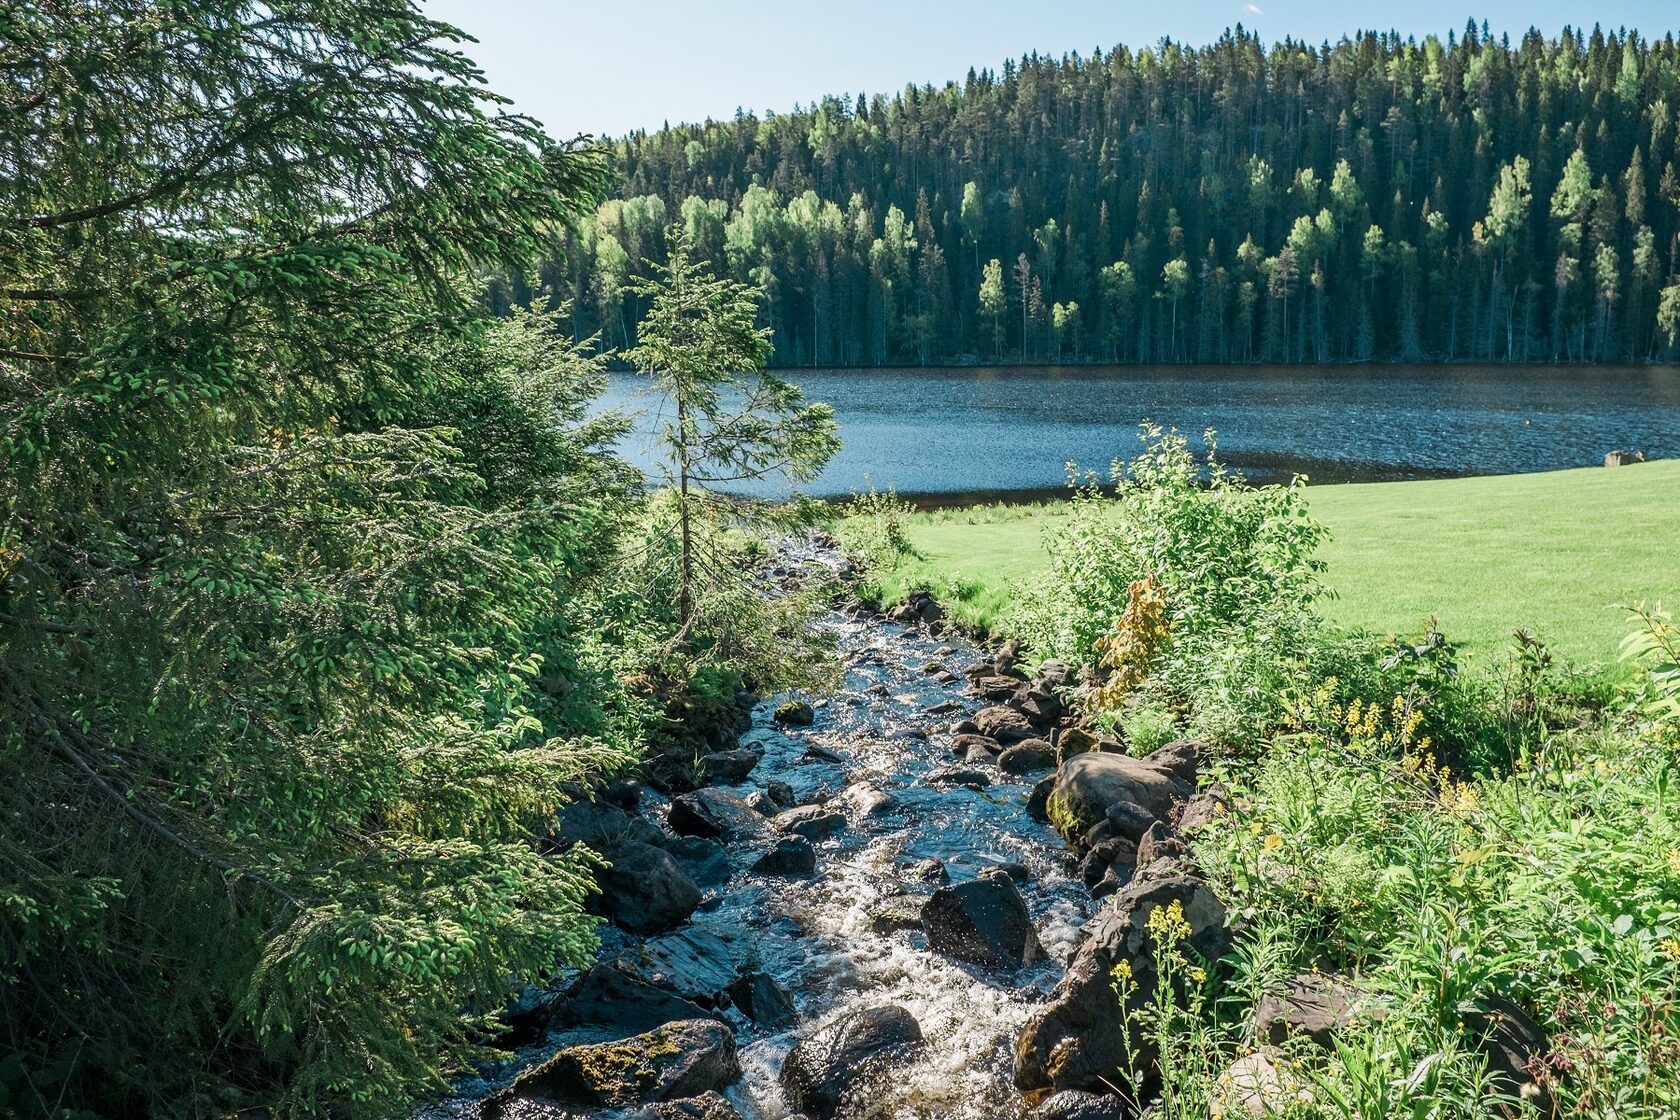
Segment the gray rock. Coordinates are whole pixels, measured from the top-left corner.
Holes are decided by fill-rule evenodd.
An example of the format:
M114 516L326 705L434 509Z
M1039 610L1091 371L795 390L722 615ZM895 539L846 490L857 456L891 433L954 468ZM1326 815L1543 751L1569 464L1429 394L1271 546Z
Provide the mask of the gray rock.
M1275 1116L1284 1109L1301 1086L1299 1080L1283 1066L1284 1054L1271 1046L1262 1048L1239 1058L1215 1080L1209 1103L1210 1111L1257 1117Z
M552 836L555 849L564 849L574 843L581 843L601 853L622 842L633 841L657 846L663 842L664 834L654 823L612 804L586 801L567 804L558 815Z
M1534 1071L1551 1049L1545 1032L1524 1010L1509 1000L1495 996L1480 1001L1480 1005L1462 1012L1466 1033L1475 1039L1487 1062L1487 1068L1495 1091L1517 1097L1534 1106L1537 1116L1553 1115L1553 1102L1549 1087L1536 1079Z
M1033 1013L1016 1040L1014 1082L1023 1091L1074 1089L1102 1092L1127 1062L1149 1092L1158 1058L1149 1039L1138 1029L1132 1016L1157 993L1153 938L1146 925L1152 911L1178 901L1191 932L1179 948L1210 967L1230 949L1224 907L1203 879L1188 876L1139 877L1124 888L1088 927L1090 931L1048 1004ZM1126 1004L1115 997L1113 970L1123 961L1130 967L1135 985Z
M797 1019L797 1013L791 994L771 976L763 972L753 972L739 978L726 989L735 1007L750 1020L761 1027L774 1030L789 1025Z
M897 804L896 799L890 794L865 784L858 784L847 788L839 798L854 816L860 818L876 818L889 813Z
M744 952L729 941L707 930L690 925L626 949L613 961L616 965L637 979L708 1007L716 1006L720 994L740 975Z
M1165 821L1156 820L1137 842L1134 862L1139 872L1161 860L1181 860L1193 866L1193 857L1189 844L1169 828Z
M997 755L1004 749L997 740L978 734L965 733L954 736L952 742L952 754L959 758L965 757L973 750L977 748L985 752L988 757Z
M665 1024L649 1032L619 1041L570 1047L522 1074L509 1089L486 1101L485 1114L499 1116L515 1100L547 1101L601 1108L624 1108L694 1096L729 1085L741 1076L733 1031L726 1025L708 1018Z
M1061 718L1065 709L1060 699L1049 685L1042 681L1034 681L1020 686L1005 703L1024 715L1034 724L1046 727Z
M1265 992L1258 1001L1254 1014L1255 1038L1279 1047L1294 1037L1305 1038L1327 1050L1337 1030L1352 1022L1357 1010L1357 990L1329 976L1317 974L1300 974L1287 979L1280 990Z
M758 834L766 827L765 819L740 796L729 791L713 787L679 795L673 798L668 811L667 820L673 832L730 841Z
M784 809L794 807L797 803L797 798L791 786L787 782L773 779L766 783L765 791L772 801L779 807Z
M1025 902L1009 874L991 873L972 880L939 888L921 907L921 922L931 948L961 960L988 966L1016 968L1044 957Z
M1034 727L1028 717L1013 708L1001 705L995 705L981 709L973 718L981 734L992 738L1007 746L1035 736Z
M843 1111L864 1111L871 1093L891 1071L896 1061L923 1045L922 1031L913 1016L904 1008L890 1005L853 1012L795 1044L783 1064L780 1078L790 1104L815 1120L830 1120Z
M710 1090L697 1096L662 1102L656 1102L638 1114L636 1120L742 1120L741 1115L727 1098L716 1092Z
M1028 796L1026 807L1028 814L1032 819L1045 823L1049 822L1047 807L1049 797L1054 787L1055 777L1051 774L1036 783Z
M699 781L709 784L732 784L744 781L756 767L760 757L750 749L740 748L731 750L710 753L701 757L697 764L697 776Z
M913 861L904 865L901 869L901 877L912 882L934 883L942 885L949 882L950 876L944 864L938 860L932 858Z
M715 839L692 836L677 836L666 839L664 846L700 888L721 886L733 875L733 868L725 847Z
M1072 667L1062 661L1048 658L1039 665L1036 675L1037 679L1045 682L1054 687L1063 687L1072 685L1076 679L1076 675Z
M808 875L814 873L816 861L815 848L809 840L800 836L787 836L778 840L773 847L756 861L752 868L755 873L762 875L790 877Z
M703 896L694 881L667 851L642 842L630 841L609 849L610 866L600 873L603 908L614 923L631 932L644 934L665 931L685 921L700 904Z
M774 818L773 823L777 830L785 834L802 836L814 842L833 836L846 826L845 815L822 805L806 805L783 811Z
M1157 767L1148 760L1107 753L1081 753L1060 765L1049 801L1049 814L1065 838L1071 840L1107 817L1110 807L1120 803L1141 809L1152 819L1166 818L1175 800L1188 799L1195 787L1168 770Z
M989 784L990 778L986 772L974 766L963 764L954 764L937 768L925 775L924 780L928 785L943 786L966 786L977 789L982 788Z
M1018 677L1005 675L984 675L971 679L971 688L983 698L994 703L1002 702L1013 696L1023 683Z
M998 767L1006 773L1019 775L1056 766L1057 757L1055 749L1044 739L1034 738L1025 740L1002 752L998 759Z
M1207 789L1194 795L1185 802L1179 814L1177 828L1182 835L1192 838L1205 829L1210 827L1223 818L1229 810L1228 798L1223 787L1216 783Z
M791 726L811 726L816 718L813 706L805 701L789 700L778 707L773 715L774 722Z
M706 1015L699 1006L627 973L610 961L592 966L553 1008L552 1017L556 1025L571 1029L586 1029L599 1041L610 1041L648 1032L667 1023L702 1018Z

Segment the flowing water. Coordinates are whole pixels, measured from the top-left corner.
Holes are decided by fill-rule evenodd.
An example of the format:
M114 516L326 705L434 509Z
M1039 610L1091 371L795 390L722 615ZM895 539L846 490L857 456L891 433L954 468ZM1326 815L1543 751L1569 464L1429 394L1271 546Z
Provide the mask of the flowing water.
M1025 812L1030 782L998 773L984 790L929 785L927 773L952 761L947 728L981 706L960 681L943 685L922 669L932 661L959 675L982 656L972 644L951 635L833 612L816 623L834 637L846 668L843 688L817 704L813 727L785 730L770 718L783 696L759 702L742 744L762 750L762 760L748 781L732 788L743 795L776 779L789 783L802 802L865 784L894 798L890 810L872 818L848 811L848 827L818 846L817 874L807 879L764 878L745 872L758 852L731 852L735 873L676 934L676 942L726 949L734 967L767 971L794 994L800 1023L780 1032L762 1033L732 1010L745 1077L725 1093L748 1120L777 1120L790 1114L777 1081L782 1060L799 1037L849 1011L889 1003L903 1005L918 1019L928 1045L874 1095L868 1117L998 1120L1024 1111L1010 1084L1013 1038L1029 1013L1055 987L1096 904L1064 862L1065 847L1052 830ZM905 880L906 862L939 859L955 883L1006 861L1026 866L1028 880L1020 885L1049 959L1014 972L963 964L928 950L921 932L874 933L868 915L879 903L907 894L919 900L935 885ZM462 1096L430 1111L431 1116L474 1117L478 1098L513 1079L510 1070L458 1086ZM539 1060L583 1036L554 1035L522 1054L524 1062ZM602 955L636 954L638 938L608 932ZM663 821L663 805L645 796L643 815ZM811 549L804 561L831 564L838 558ZM812 746L834 752L839 761L809 755Z
M987 367L962 369L840 369L783 371L813 399L834 405L845 446L807 491L821 497L892 486L902 494L1016 497L1058 492L1069 459L1102 472L1116 455L1127 459L1138 450L1137 424L1147 418L1196 436L1215 428L1225 457L1259 482L1301 471L1322 482L1541 471L1599 464L1611 449L1642 450L1650 456L1680 456L1680 370L1674 367L1366 365L1346 366ZM623 447L632 459L651 466L647 435L657 427L659 406L634 375L614 375L604 403L643 414L638 431Z

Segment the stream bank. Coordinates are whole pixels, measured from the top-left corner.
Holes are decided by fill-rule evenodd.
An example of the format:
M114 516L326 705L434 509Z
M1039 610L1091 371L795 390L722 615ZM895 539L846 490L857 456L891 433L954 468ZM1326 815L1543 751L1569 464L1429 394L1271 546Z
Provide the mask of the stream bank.
M1073 675L1053 662L1029 680L1008 649L990 652L944 629L935 604L924 598L886 618L854 606L819 617L844 663L844 685L828 699L773 697L757 702L739 742L695 761L700 789L621 787L600 803L569 808L556 840L591 844L614 862L606 876L614 923L604 927L599 965L554 991L529 993L505 1040L521 1058L426 1111L434 1117L684 1117L777 1120L793 1116L965 1118L1116 1116L1117 1100L1066 1093L1037 1108L1056 1089L1106 1087L1110 1046L1086 1046L1083 1035L1115 1026L1119 1012L1107 978L1118 948L1090 956L1105 923L1121 935L1167 897L1184 899L1193 920L1223 937L1223 910L1156 822L1195 793L1194 745L1160 759L1127 759L1118 745L1073 728L1059 696ZM1088 816L1072 849L1048 822L1044 804L1059 762L1083 752L1102 759L1059 795L1065 811ZM1152 825L1166 878L1141 909L1102 900L1127 889ZM818 541L789 552L790 563L844 570L840 553Z

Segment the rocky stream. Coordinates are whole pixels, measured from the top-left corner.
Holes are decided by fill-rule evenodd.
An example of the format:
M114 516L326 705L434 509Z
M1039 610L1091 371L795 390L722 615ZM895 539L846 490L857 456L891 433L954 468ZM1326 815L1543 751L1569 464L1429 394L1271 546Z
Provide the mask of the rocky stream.
M1149 1054L1127 1049L1111 973L1124 960L1145 999L1154 985L1148 914L1179 901L1190 947L1211 962L1228 946L1225 914L1180 838L1222 811L1217 792L1196 792L1197 744L1173 743L1142 759L1075 725L1063 705L1074 675L1055 662L1026 674L1009 647L986 649L946 631L933 600L918 598L885 616L857 608L833 610L816 622L832 634L845 665L844 686L828 699L770 697L697 760L566 810L555 841L590 844L612 861L602 898L607 918L599 963L549 991L528 993L505 1038L521 1060L457 1087L458 1095L427 1110L427 1118L780 1120L791 1117L1109 1120L1136 1112L1112 1092L1122 1061L1149 1075ZM1272 1029L1322 1029L1349 1010L1332 990L1303 990L1274 1009ZM834 548L816 542L786 554L784 568L845 565ZM1260 1057L1232 1074L1271 1092L1281 1075ZM1069 846L1048 822L1047 801L1077 842Z

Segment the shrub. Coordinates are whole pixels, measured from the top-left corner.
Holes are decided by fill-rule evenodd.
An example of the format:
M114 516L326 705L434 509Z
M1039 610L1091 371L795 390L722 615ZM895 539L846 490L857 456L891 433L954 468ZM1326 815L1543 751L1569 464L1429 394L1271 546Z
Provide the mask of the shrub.
M1190 730L1234 742L1275 712L1275 696L1316 625L1308 609L1320 592L1315 551L1325 532L1309 515L1300 479L1287 486L1250 487L1221 463L1210 431L1205 462L1199 462L1183 435L1146 422L1139 430L1144 449L1135 459L1111 465L1111 492L1089 479L1075 490L1067 515L1046 532L1049 567L1020 594L1010 625L1041 655L1085 664L1100 652L1116 663L1118 678L1104 696L1108 707L1120 703L1140 679L1133 663L1142 652L1155 667L1160 696L1187 710ZM1164 636L1151 632L1146 651L1123 624L1134 582L1165 603Z
M1198 855L1239 917L1265 938L1269 974L1320 968L1344 975L1383 999L1384 1017L1339 1039L1335 1053L1307 1062L1315 1103L1299 1116L1411 1116L1419 1106L1457 1117L1498 1114L1472 1028L1475 1013L1501 998L1523 1007L1547 1030L1551 1043L1532 1068L1558 1102L1560 1116L1669 1116L1680 1101L1680 825L1668 809L1674 786L1673 756L1656 735L1593 727L1553 731L1539 750L1516 757L1511 772L1478 778L1437 761L1421 711L1399 695L1379 705L1337 701L1338 681L1292 703L1296 729L1277 737L1251 769L1223 774L1233 793L1233 812L1198 842ZM1492 691L1484 695L1490 722L1502 720L1503 697Z
M850 500L840 508L837 529L842 545L871 569L889 570L903 560L920 558L904 530L904 518L915 511L911 505L898 497L893 489L878 492L872 484L867 492L854 492Z

